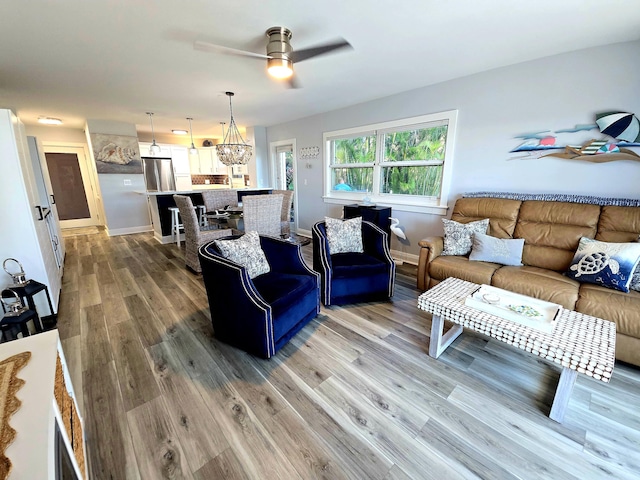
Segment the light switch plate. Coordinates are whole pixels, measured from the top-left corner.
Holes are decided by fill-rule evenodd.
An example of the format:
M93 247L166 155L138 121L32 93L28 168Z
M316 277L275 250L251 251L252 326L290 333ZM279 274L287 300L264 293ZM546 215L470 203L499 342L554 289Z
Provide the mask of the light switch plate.
M130 179L124 179L124 181L123 182L125 186L130 186L132 183Z

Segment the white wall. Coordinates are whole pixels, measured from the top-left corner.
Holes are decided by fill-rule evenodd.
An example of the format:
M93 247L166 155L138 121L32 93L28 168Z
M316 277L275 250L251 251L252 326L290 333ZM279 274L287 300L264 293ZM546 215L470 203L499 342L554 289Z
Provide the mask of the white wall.
M625 161L596 164L551 158L532 160L508 160L514 155L507 153L522 142L514 136L527 132L568 128L581 124L593 123L597 112L617 110L640 114L640 41L583 50L493 70L268 128L267 142L296 137L298 148L322 145L322 132L455 109L459 111L450 207L461 193L473 191L507 191L533 193L570 193L617 197L640 198L640 162ZM322 158L318 157L309 170L298 160L299 227L308 230L326 215L339 216L342 207L317 201L323 192ZM409 245L401 246L396 238L392 239L392 249L418 254L417 242L426 235L442 235L441 216L393 211L406 229Z
M107 232L111 235L127 234L152 230L146 195L138 193L146 191L143 173L138 174L98 174L98 177L106 219ZM93 150L91 146L90 133L98 133L116 135L123 135L137 137L136 125L123 122L87 119L86 136L89 146L90 154L93 158ZM125 179L129 184L125 186Z

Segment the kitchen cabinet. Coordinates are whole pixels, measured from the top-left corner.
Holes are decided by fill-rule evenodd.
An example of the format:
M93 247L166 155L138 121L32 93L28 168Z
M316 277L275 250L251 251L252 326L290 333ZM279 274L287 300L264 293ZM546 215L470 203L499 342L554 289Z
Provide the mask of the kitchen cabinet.
M16 432L15 440L6 448L6 456L12 461L11 479L35 479L50 480L67 479L74 480L87 478L85 430L57 329L5 343L0 345L0 361L24 352L31 352L31 357L24 367L16 375L25 382L15 394L22 402L21 408L11 416L9 422Z
M0 262L7 258L15 258L21 262L28 278L44 284L48 287L54 309L53 313L57 312L63 268L63 260L62 241L59 237L59 222L55 208L49 201L50 197L42 183L42 171L37 179L34 168L40 160L31 157L28 142L22 122L9 109L0 109L0 156L3 168L0 195ZM34 298L38 312L49 312L49 307L43 295L38 295ZM0 290L10 286L11 278L3 273L0 277ZM56 241L59 249L56 255Z
M206 175L219 174L228 175L227 167L219 161L215 148L199 148L199 170L195 173L192 168L192 174L201 174Z
M140 153L141 157L150 157L152 156L166 158L171 158L171 147L167 145L159 145L161 150L159 154L151 155L150 150L151 143L139 143Z

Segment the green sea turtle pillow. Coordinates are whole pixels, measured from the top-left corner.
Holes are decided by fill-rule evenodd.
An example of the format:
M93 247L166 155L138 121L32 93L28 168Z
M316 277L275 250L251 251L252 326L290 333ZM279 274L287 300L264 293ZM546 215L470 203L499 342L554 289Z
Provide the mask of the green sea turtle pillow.
M591 283L618 290L628 292L634 271L640 260L640 243L608 243L582 237L572 262L566 273L569 277L583 283Z

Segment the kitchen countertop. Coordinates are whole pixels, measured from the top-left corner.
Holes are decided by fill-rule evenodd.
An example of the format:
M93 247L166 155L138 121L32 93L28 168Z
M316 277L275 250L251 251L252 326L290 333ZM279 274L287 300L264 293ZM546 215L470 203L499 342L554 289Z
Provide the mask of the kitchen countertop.
M167 195L200 193L204 191L210 190L213 188L206 188L207 186L203 185L204 188L195 188L192 190L166 191L138 191L134 192L142 195L155 196ZM247 188L240 188L234 190L245 191L272 190L272 187L251 187ZM213 185L208 187L214 187Z

